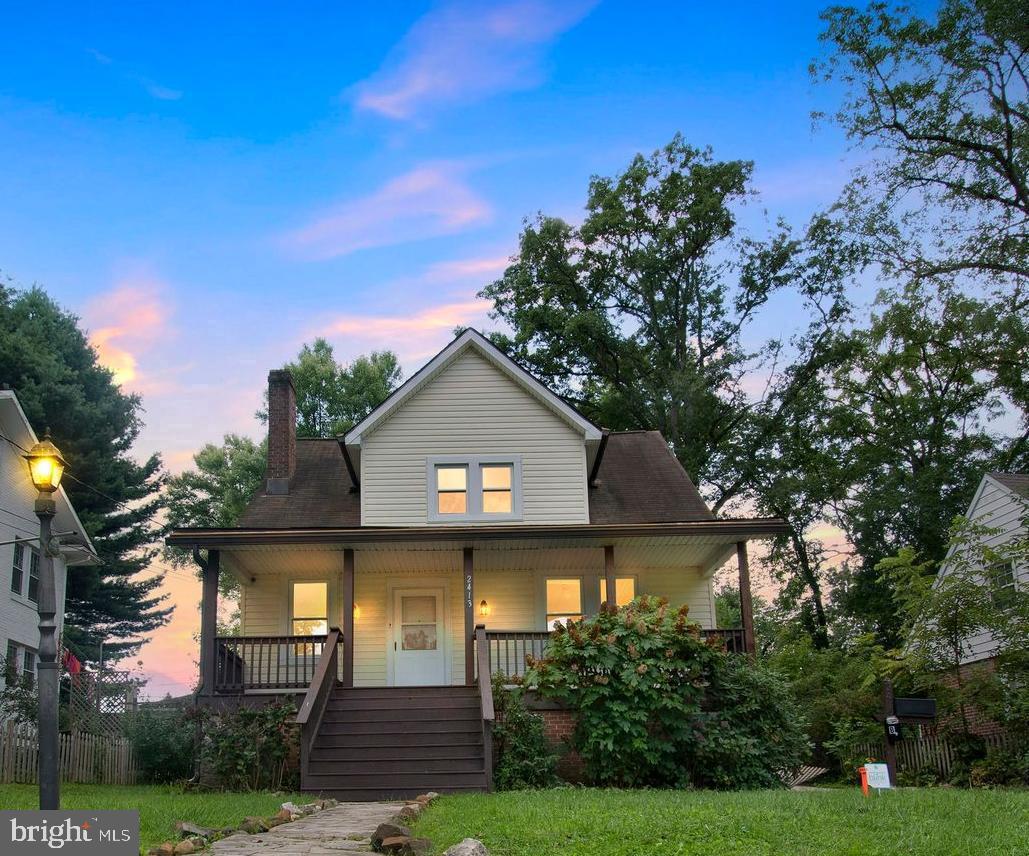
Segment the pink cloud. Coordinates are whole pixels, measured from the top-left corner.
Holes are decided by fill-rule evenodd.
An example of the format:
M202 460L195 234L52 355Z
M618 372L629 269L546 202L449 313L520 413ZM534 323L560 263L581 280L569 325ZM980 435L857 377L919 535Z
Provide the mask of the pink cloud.
M501 4L449 3L431 11L416 22L377 72L353 88L357 107L395 120L410 119L431 106L475 100L497 92L530 89L543 80L542 61L543 47L582 19L595 3L578 0L558 3L541 0L518 0Z
M285 246L300 256L310 259L328 259L366 248L390 245L455 233L488 221L492 214L490 206L465 183L457 166L445 164L422 165L390 181L369 195L342 203L318 216L308 224L285 235L283 241Z
M421 278L424 282L435 283L456 280L475 279L479 278L492 279L500 275L511 263L509 256L497 256L495 257L462 259L436 263L430 266L425 272Z
M426 308L417 312L392 315L347 315L339 317L316 333L334 339L344 346L345 351L354 355L371 350L391 349L396 352L408 371L418 367L421 361L435 353L452 338L454 328L460 326L483 326L492 307L490 302L471 297L464 300Z
M162 281L146 275L134 275L122 279L111 290L96 297L84 309L83 318L89 330L89 340L96 350L100 363L113 372L115 382L135 392L153 391L165 383L146 374L140 369L140 356L170 336L169 322L170 312L162 297L166 287Z

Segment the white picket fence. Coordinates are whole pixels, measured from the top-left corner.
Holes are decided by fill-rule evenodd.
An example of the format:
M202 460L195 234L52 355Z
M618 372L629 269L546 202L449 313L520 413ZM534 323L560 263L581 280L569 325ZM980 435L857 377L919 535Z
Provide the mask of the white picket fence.
M904 739L895 744L899 769L913 771L928 769L934 769L944 778L949 777L955 760L955 753L953 748L945 738L927 735L919 737L915 731L911 739ZM856 744L854 754L864 757L870 757L882 760L884 756L884 744L880 742ZM984 736L987 748L1013 748L1015 741L1007 734Z
M136 767L131 744L126 738L77 732L61 733L59 738L60 772L62 781L72 783L129 785L136 783ZM38 756L38 738L35 728L30 723L0 722L0 783L33 783L37 782Z

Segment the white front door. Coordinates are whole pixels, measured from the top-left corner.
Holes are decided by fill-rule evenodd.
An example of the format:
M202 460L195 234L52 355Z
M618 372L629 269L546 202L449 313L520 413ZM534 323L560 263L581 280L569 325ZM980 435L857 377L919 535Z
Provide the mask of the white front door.
M393 630L393 642L394 686L437 686L446 684L445 665L445 648L444 593L442 588L413 588L409 589L394 589Z

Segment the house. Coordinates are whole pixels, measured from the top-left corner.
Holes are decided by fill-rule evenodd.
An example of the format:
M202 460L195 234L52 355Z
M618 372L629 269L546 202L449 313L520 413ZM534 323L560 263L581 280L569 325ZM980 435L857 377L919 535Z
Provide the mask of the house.
M1029 511L1029 474L1004 473L994 472L983 477L973 497L966 516L969 521L987 528L988 532L982 539L983 546L998 549L1026 536ZM1024 590L1029 586L1029 566L1019 564L1012 560L1003 560L981 569L983 578L994 588L994 597L1001 603L1009 591ZM966 640L967 653L964 659L965 664L980 663L993 659L998 651L998 644L988 630ZM959 546L952 546L942 564L937 580L944 578L954 567Z
M5 667L0 678L4 682L13 673L32 680L36 672L39 638L37 609L40 559L39 523L34 513L36 495L23 454L38 441L13 391L0 388L0 566L3 572L3 587L0 591L0 641ZM59 636L63 628L67 568L96 561L90 541L63 489L59 488L55 494L57 513L52 525L54 536L52 543Z
M300 706L302 787L356 800L424 791L480 790L490 786L491 673L523 674L526 654L541 654L554 623L597 612L603 600L622 604L643 593L666 596L674 606L686 604L704 632L738 651L753 651L752 615L747 610L741 629L716 631L712 574L733 555L738 559L741 589L750 594L746 543L785 531L776 519L722 519L714 516L658 432L607 432L595 425L472 329L457 337L342 438L296 439L294 390L287 371L270 372L267 480L234 529L177 529L167 543L192 550L203 572L200 705L256 704L266 696L294 692ZM241 636L218 638L214 630L219 574L231 573L240 587Z

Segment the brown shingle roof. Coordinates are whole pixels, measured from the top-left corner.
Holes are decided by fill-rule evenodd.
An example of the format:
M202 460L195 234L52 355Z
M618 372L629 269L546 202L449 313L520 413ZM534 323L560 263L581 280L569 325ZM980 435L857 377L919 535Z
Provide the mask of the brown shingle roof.
M990 473L990 477L1012 491L1024 497L1029 498L1029 474L1021 473L1002 473L997 472Z
M258 528L281 529L311 527L360 527L360 495L352 490L353 484L348 472L338 440L332 439L297 439L296 445L296 472L290 483L288 495L266 495L263 488L254 496L237 525L242 528Z
M685 522L714 519L689 477L671 453L662 435L654 430L610 434L594 485L589 491L590 524ZM338 441L334 439L297 439L296 470L287 495L266 495L263 489L252 499L237 525L241 528L270 529L360 527L360 494L355 492Z
M692 481L670 450L662 435L656 431L611 432L594 485L589 494L591 523L649 523L682 522L713 519L714 515L709 510Z

